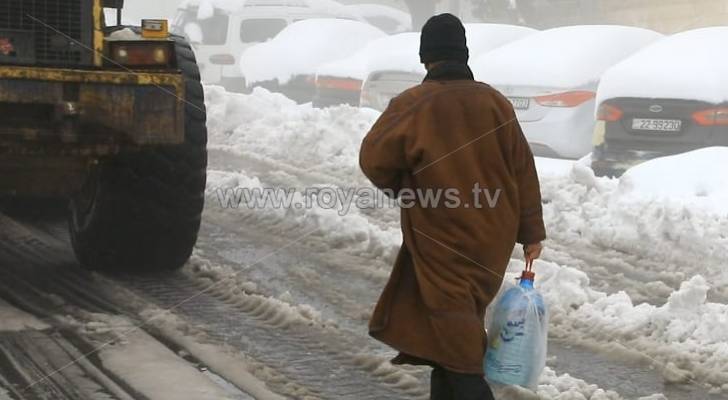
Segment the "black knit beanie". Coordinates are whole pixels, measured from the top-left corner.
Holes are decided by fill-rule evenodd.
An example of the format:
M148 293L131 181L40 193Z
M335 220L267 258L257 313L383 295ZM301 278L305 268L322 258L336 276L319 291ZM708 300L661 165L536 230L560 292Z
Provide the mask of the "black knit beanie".
M465 29L461 21L455 16L448 13L432 16L423 27L421 37L420 53L421 63L426 64L441 61L449 60L467 63L469 56L469 51L467 47Z

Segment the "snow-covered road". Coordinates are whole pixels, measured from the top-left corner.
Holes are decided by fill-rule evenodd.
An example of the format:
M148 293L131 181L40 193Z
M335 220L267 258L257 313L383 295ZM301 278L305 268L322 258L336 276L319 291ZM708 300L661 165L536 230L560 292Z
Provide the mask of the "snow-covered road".
M16 400L98 400L173 399L248 400L252 397L212 374L200 369L193 361L184 358L176 351L151 335L139 315L125 311L129 301L116 301L107 296L122 289L117 283L106 284L106 279L81 271L73 258L62 219L47 221L44 214L42 222L19 220L0 214L0 398Z
M392 368L384 361L392 354L366 337L365 325L369 310L387 274L384 261L349 254L346 248L328 248L322 238L313 237L296 244L277 228L209 208L197 255L181 274L144 277L105 277L80 271L73 261L62 222L33 224L2 218L3 242L0 258L4 267L0 297L14 302L0 307L3 318L2 351L12 349L38 357L43 353L26 352L41 345L46 354L62 345L67 354L76 355L78 363L48 384L36 385L32 396L8 398L40 398L37 393L51 393L52 398L67 398L54 385L78 386L91 393L70 398L131 398L166 399L171 392L179 399L221 398L247 399L242 389L260 399L299 398L345 399L384 398L426 398L427 375L425 370ZM551 358L540 389L540 399L631 399L648 393L663 392L671 399L718 399L696 385L665 386L660 374L633 353L628 360L611 356L597 343L593 347L570 340L552 341ZM112 345L84 360L81 353L114 337ZM59 357L56 349L50 364L59 367L76 359ZM525 393L509 393L502 398L533 398ZM20 367L2 364L5 377ZM2 382L0 386L17 389L18 382ZM56 332L73 341L60 341ZM78 337L88 342L80 347ZM600 385L615 392L600 391ZM45 372L37 371L36 380Z
M369 188L357 165L358 145L378 113L346 107L319 111L260 90L250 96L227 94L220 88L207 87L211 140L208 201L198 247L188 265L179 273L154 276L104 276L82 272L74 261L62 219L0 217L0 399L251 399L427 399L428 370L389 365L390 350L367 337L366 324L373 305L385 283L401 239L397 208L352 208L346 213L321 207L301 208L227 208L218 201L217 188ZM544 258L536 266L538 288L544 293L552 313L549 360L536 394L511 388L498 388L501 399L613 400L628 399L712 400L728 398L728 311L725 274L720 264L728 239L726 215L710 207L692 207L639 195L639 175L630 182L595 178L583 163L539 159L549 237ZM524 265L515 251L507 279L513 279ZM65 365L66 369L26 390L27 386ZM49 353L51 360L45 368L29 369ZM62 391L65 386L79 387L77 394Z
M200 241L198 259L204 260L203 277L214 271L216 281L232 275L240 268L246 268L235 277L240 280L237 287L272 297L294 307L304 306L307 315L336 327L346 335L356 339L361 348L379 357L380 363L393 354L366 337L366 323L374 302L388 276L390 256L371 257L367 251L367 240L365 235L352 235L348 238L339 233L332 237L329 224L317 230L318 221L303 224L290 222L296 215L267 215L245 209L234 210L217 208L213 197L207 211L205 230L211 232ZM562 322L560 332L554 336L549 362L551 369L544 375L539 398L633 399L658 393L666 394L670 399L723 398L720 394L712 396L698 384L678 385L667 384L660 364L628 347L622 347L614 341L586 340L578 332L570 333L571 322ZM213 168L241 170L267 177L272 166L239 155L216 150L211 157ZM573 284L579 292L580 279L587 279L576 271L569 269L555 273L541 272L551 282L562 280L561 290ZM420 387L427 387L426 371L416 370L412 375L420 380ZM260 184L265 186L288 185L274 177L272 183L264 179ZM594 259L607 256L608 252L596 249L591 255ZM247 266L270 254L275 254L258 265ZM586 293L572 292L562 294L567 297ZM516 398L530 398L521 392ZM388 254L388 251L374 251L375 254ZM614 391L606 394L598 388ZM380 220L380 226L388 225ZM581 381L570 376L586 379Z
M728 246L727 216L710 207L701 207L705 196L668 202L640 191L644 179L638 176L621 180L597 179L584 163L539 159L549 237L544 261L537 265L541 287L555 312L551 337L602 349L606 352L620 350L647 359L664 381L708 384L716 390L728 388L726 320L726 278L721 265L722 253ZM353 209L342 216L334 210L322 208L294 209L251 209L247 207L214 210L216 189L237 187L298 188L317 186L345 188L369 186L357 167L359 142L378 114L372 111L345 107L321 110L295 105L279 95L259 91L250 96L230 95L215 87L207 87L214 164L210 176L208 214L220 213L225 221L238 219L242 225L283 239L301 241L329 263L335 253L361 258L359 269L347 261L343 279L354 270L360 275L357 286L347 281L344 286L354 289L342 302L355 310L356 319L371 306L375 293L359 300L354 296L367 279L372 281L370 290L377 293L386 278L391 261L400 243L397 208ZM308 304L317 307L316 300L303 296L291 299L294 304ZM523 266L515 252L511 268L513 275ZM225 255L228 262L239 263L244 260L234 253ZM308 273L303 279L321 279L322 273ZM277 290L296 286L284 281ZM258 272L261 281L271 277ZM332 316L340 324L341 316Z

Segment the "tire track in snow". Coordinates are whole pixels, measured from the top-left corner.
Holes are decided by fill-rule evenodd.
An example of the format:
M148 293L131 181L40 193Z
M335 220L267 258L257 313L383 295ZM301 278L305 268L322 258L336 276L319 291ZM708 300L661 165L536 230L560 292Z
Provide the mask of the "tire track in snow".
M238 297L226 291L219 291L213 295L215 302L232 303L233 309L224 315L233 315L233 319L240 318L237 312L244 313L250 313L260 320L261 323L271 325L277 329L286 328L290 328L289 322L285 313L281 313L278 304L273 304L263 301L266 305L261 305L262 300L258 299L250 300L252 302L246 305L241 303ZM383 358L371 357L359 357L356 353L352 354L346 354L333 351L326 345L321 345L319 339L319 348L316 347L316 343L310 344L311 348L319 352L329 352L329 359L334 359L336 364L340 363L349 364L353 363L353 367L365 370L373 374L382 376L384 381L398 382L397 374L392 372L387 369L382 367ZM56 244L65 246L64 241L51 238L54 245L49 247L47 240L51 240L33 231L23 237L27 238L36 238L33 245L24 247L20 254L31 254L28 258L33 259L32 253L26 253L37 245L39 251L44 253L44 257L57 257L65 253L64 257L72 259L67 250L60 250L56 249ZM57 282L66 282L61 286L74 286L76 289L64 288L67 293L73 293L84 287L88 287L88 278L92 284L93 282L89 275L84 274L78 276L86 276L81 280L66 268L59 268L54 278L63 277ZM300 375L309 380L321 379L321 374L306 368L309 358L301 358L302 361L291 363L290 367L296 369ZM366 277L371 280L370 283L374 287L378 287L381 277L379 273L369 277L364 269L352 268L349 272L353 272L356 280L362 277ZM417 373L420 371L415 371L410 374L418 378L419 383L411 382L420 388L425 387L426 380L424 375ZM191 282L187 279L182 278L180 284L187 285L190 290L198 290L203 286L199 286L196 282ZM357 348L357 343L356 339L347 339L347 343L342 344L346 351L352 348ZM224 344L226 339L230 343L232 336L222 334L217 336L217 340ZM203 241L210 240L207 236L220 236L221 232L213 232L208 234L203 235ZM335 259L339 257L345 258L344 256L333 253L338 253L343 250L341 249L335 251L331 254L327 254L327 259L330 255ZM233 237L242 238L244 231L239 232L227 232ZM157 284L166 285L165 279L153 278L152 281L156 281ZM319 289L326 286L331 286L332 281L326 282L319 282ZM282 365L289 365L285 357L276 361ZM177 289L167 287L165 290L174 296ZM311 281L312 286L305 288L316 291L315 281ZM306 336L310 334L310 327L300 327L306 332ZM213 244L210 250L222 250ZM279 346L286 351L296 351L286 348L289 346ZM235 226L237 221L228 221L228 224ZM279 387L285 389L286 383L280 383ZM326 301L334 301L337 296L333 296ZM410 382L400 382L398 383L409 386ZM335 335L339 335L343 333L335 329ZM255 228L253 227L236 225L242 228ZM93 303L93 296L86 301ZM56 232L56 229L42 230L47 231ZM376 296L378 289L377 292L369 294L371 296ZM346 332L346 338L350 336L350 332ZM283 334L283 341L288 336ZM225 246L230 246L234 244L229 243ZM351 391L352 396L357 392ZM227 228L223 224L220 228ZM267 346L273 346L270 342ZM251 310L249 307L256 306ZM347 261L355 262L353 259ZM359 322L361 325L361 318L359 318ZM212 225L209 221L207 225ZM37 240L38 236L42 239ZM354 322L358 319L353 318ZM333 282L338 281L335 278ZM357 261L361 262L362 258ZM252 345L256 345L252 341ZM351 304L356 303L352 301Z
M360 353L362 348L357 346L348 335L342 335L338 329L317 324L294 315L279 302L259 295L247 295L242 293L232 296L221 286L196 297L194 302L182 304L175 312L219 343L235 347L251 357L280 372L287 378L311 390L316 397L324 399L425 399L427 396L420 381L394 368L387 370L382 366L384 359L377 363ZM209 287L192 282L181 274L163 280L128 277L126 283L141 296L153 300L163 309L173 306ZM285 384L279 388L272 382L273 389L285 393Z
M639 255L628 254L617 250L607 249L591 244L569 243L552 236L545 244L544 260L576 268L586 273L589 277L595 289L611 294L624 290L636 304L644 302L655 305L663 305L670 294L679 289L681 283L703 270L706 260L674 260L662 262L649 259ZM728 288L713 288L710 293L709 301L728 304ZM669 271L681 271L685 271L678 274Z
M657 305L664 303L668 295L678 289L683 281L702 271L709 276L706 265L720 265L722 261L684 257L680 259L660 260L649 258L643 254L632 254L614 249L604 248L597 243L573 242L573 238L560 237L559 232L551 232L544 256L544 260L577 268L587 273L598 290L611 294L621 291L626 291L635 302L645 302ZM250 176L256 176L272 187L297 187L327 184L345 188L367 185L366 179L357 171L352 181L351 171L310 170L276 160L252 157L248 155L234 154L222 149L211 152L211 166L226 171L241 171ZM386 229L399 224L399 212L393 209L359 210L372 225ZM728 303L728 287L716 287L710 291L710 301ZM521 257L517 248L514 257Z
M322 399L418 399L426 396L419 381L414 384L411 377L396 370L383 367L384 359L379 360L359 354L362 349L349 343L347 335L340 335L334 328L325 333L307 326L289 325L286 314L279 311L278 304L259 303L260 299L254 299L252 303L226 303L226 294L219 293L188 303L189 308L181 307L179 313L188 319L201 323L208 334L222 344L234 343L239 349L241 343L247 343L242 350L276 370L283 371L284 380L279 384L284 392L291 383L287 380L300 381L307 392L318 394ZM5 241L6 246L0 248L3 258L21 260L29 269L27 273L14 276L13 280L34 275L25 286L37 297L44 297L51 293L53 298L88 312L122 314L125 307L116 305L102 294L87 288L98 283L93 275L77 270L66 243L58 238L45 237L45 230L15 222L15 237ZM135 278L124 278L117 282L128 286L145 298L154 300L164 307L168 307L204 288L181 274L171 276L155 276L141 283ZM48 260L56 260L50 268ZM221 318L230 315L239 316L235 318ZM284 373L293 374L293 378Z
M155 350L165 361L154 360L169 369L155 374L163 380L183 379L169 393L185 389L186 381L200 389L200 394L190 388L189 395L199 399L207 398L211 395L217 400L251 400L227 382L209 373L202 373L141 330L131 331L128 326L139 326L139 321L134 314L123 320L123 306L115 304L100 293L98 276L81 270L77 266L66 238L53 237L51 232L60 232L55 223L35 225L16 221L0 213L0 262L0 296L19 308L47 322L50 327L45 331L28 331L3 333L0 325L0 374L9 379L0 380L0 385L9 388L9 396L15 400L99 400L166 399L165 389L141 375L148 369L140 358L134 374L127 366L148 351ZM117 363L109 368L104 361ZM118 352L119 342L124 349ZM137 385L144 386L139 392ZM119 334L122 339L113 339Z
M578 268L590 275L598 290L610 293L627 290L637 302L649 301L662 304L665 299L683 280L671 280L674 276L667 274L659 275L659 262L593 246L576 247L572 244L564 244L557 240L548 242L545 259ZM274 218L270 219L249 217L254 211L242 213L239 217L214 210L208 209L206 221L218 228L215 232L216 244L202 247L208 255L215 248L232 248L235 238L255 236L235 228L243 226L249 232L268 232L268 240L254 240L255 243L266 243L274 240L277 235L290 239L295 238L298 229L289 227ZM281 287L301 287L306 285L290 277L286 280L285 275L297 275L295 270L289 274L277 272L279 268L288 271L287 266L272 264L263 271L259 268L245 273L259 285L274 293ZM321 281L317 288L312 288L315 295L308 297L303 289L294 297L295 301L324 307L324 311L336 315L329 299L335 298L337 294L327 294L335 290L325 276L329 273L328 268L321 268ZM618 362L605 361L600 368L605 370L622 367L628 370L632 368L648 387L660 388L662 381L660 373L644 362ZM245 168L248 162L244 157L234 161L234 170L262 178L266 185L289 187L293 183L306 181L311 178L306 176L300 179L285 176L283 181L279 176L260 170L258 165L249 169ZM326 256L330 259L347 252L346 248L327 246L324 238L314 238L303 242L304 245L326 252ZM368 274L364 270L350 267L352 272L360 284L368 285ZM565 357L584 360L586 357L576 357L568 353L582 351L588 352L595 351L592 345L590 349L577 347L572 350L562 347L562 352ZM350 321L342 324L355 329L357 322L344 312L339 312L338 316ZM588 373L589 377L600 383L615 383L594 373ZM227 256L227 262L244 263L245 256ZM233 238L229 243L220 245L226 232ZM372 294L362 303L369 303L371 295L376 295L380 287L375 284ZM685 393L705 393L699 389L685 389ZM617 385L614 387L625 387L628 392L636 392L634 387ZM229 164L222 162L220 168L230 168ZM358 259L358 263L367 263L365 259ZM662 280L669 282L672 286L665 284ZM661 281L655 282L656 276ZM344 282L344 293L347 286ZM690 394L682 397L689 398Z

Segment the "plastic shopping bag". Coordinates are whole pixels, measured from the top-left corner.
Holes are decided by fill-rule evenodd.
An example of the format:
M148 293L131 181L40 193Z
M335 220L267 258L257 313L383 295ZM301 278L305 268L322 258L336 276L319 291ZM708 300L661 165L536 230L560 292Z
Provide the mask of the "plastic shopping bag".
M548 332L548 311L542 295L533 287L535 274L527 268L518 285L509 285L494 301L488 321L488 345L484 362L486 377L492 383L508 385L518 385L532 390L536 389L546 361Z

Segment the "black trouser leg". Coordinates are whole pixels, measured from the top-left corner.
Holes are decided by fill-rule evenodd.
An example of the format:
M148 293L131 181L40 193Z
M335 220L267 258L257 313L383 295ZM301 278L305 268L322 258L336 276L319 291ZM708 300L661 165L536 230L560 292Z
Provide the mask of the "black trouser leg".
M449 383L446 370L439 367L433 369L431 377L431 400L454 400L453 393L452 389Z
M494 396L488 384L482 376L477 375L461 374L449 371L442 368L435 368L432 373L431 388L431 400L495 400Z

